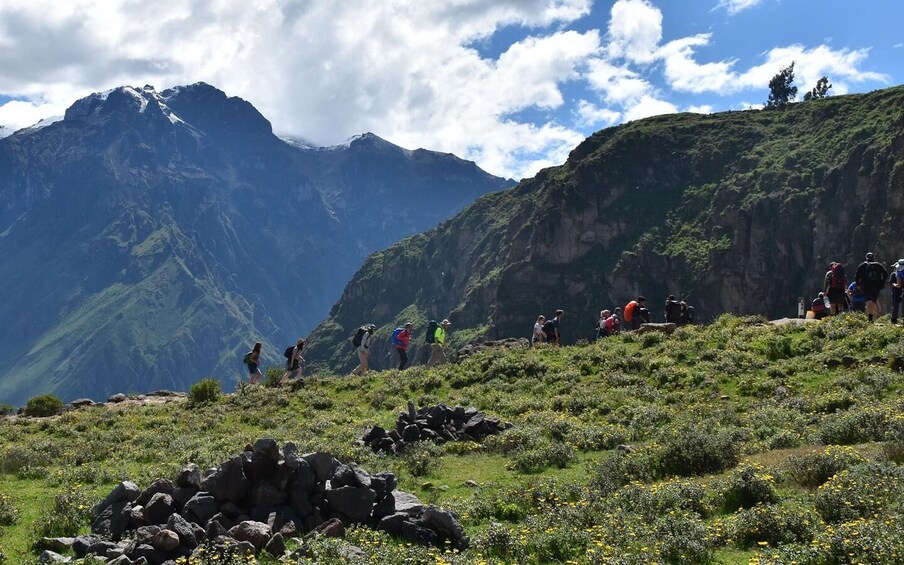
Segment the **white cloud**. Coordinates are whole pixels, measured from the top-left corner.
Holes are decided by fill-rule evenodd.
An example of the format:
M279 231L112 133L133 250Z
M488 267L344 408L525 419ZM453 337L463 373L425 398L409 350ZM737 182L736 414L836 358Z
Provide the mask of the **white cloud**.
M662 12L645 0L618 0L611 9L611 16L608 27L610 43L608 47L609 56L613 58L623 57L631 61L639 63L648 63L654 61L655 53L662 36Z
M38 100L32 101L11 100L0 106L0 124L3 124L9 131L4 133L11 133L16 130L30 126L45 118L56 115L62 115L69 104L61 104L49 103Z
M720 0L720 1L716 8L724 8L728 11L729 15L734 15L746 9L754 7L762 3L762 0Z
M736 61L732 60L700 64L694 60L694 47L705 46L710 42L711 34L707 33L671 41L656 51L656 56L664 60L664 75L669 85L675 90L694 93L711 92L720 92L730 87L735 78L732 68Z
M618 122L621 117L619 112L607 108L599 107L588 101L584 100L579 100L577 108L577 115L580 125L584 127L589 127L610 126Z
M686 112L702 114L708 114L713 113L714 109L713 106L704 104L705 105L694 105L690 106L685 110Z
M606 101L611 104L622 104L637 100L651 91L652 85L635 72L624 66L617 66L606 60L597 58L589 61L585 77L592 89L601 93Z
M904 43L898 43L893 45L894 48L904 48Z
M678 112L678 108L673 104L667 101L661 100L649 95L645 95L635 104L626 111L624 117L626 122L653 116Z

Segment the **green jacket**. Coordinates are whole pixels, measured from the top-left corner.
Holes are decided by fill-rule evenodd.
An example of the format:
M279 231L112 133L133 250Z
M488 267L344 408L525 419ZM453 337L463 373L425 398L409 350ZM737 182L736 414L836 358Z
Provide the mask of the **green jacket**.
M438 326L435 332L434 338L434 342L439 345L444 346L445 344L445 339L446 333L444 329L440 326Z

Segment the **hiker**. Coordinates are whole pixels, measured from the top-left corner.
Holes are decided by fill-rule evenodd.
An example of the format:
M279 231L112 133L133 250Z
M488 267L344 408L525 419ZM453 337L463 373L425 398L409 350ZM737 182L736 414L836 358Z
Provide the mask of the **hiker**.
M629 326L629 330L637 330L643 322L650 323L649 311L645 308L646 298L642 296L638 296L638 298L629 302L624 309L624 320Z
M397 351L399 356L399 365L398 370L403 370L407 365L408 361L407 350L410 340L413 327L412 323L408 322L403 327L399 327L394 330L391 336L391 340Z
M558 308L555 312L555 316L552 321L554 339L552 340L557 348L561 345L561 321L564 316L564 310Z
M446 335L451 322L447 319L443 319L435 329L434 336L431 346L431 354L427 364L428 368L438 364L440 364L446 361L445 346Z
M829 298L831 315L836 315L848 309L848 301L846 291L848 283L843 263L838 262L832 262L829 266L828 270L825 275L823 292Z
M675 295L669 295L666 300L664 314L665 319L667 323L679 324L681 321L683 308L681 302L677 301Z
M680 307L680 315L678 325L685 325L694 323L694 316L695 314L694 307L689 305L684 301L680 301L679 305Z
M536 323L534 324L531 342L534 347L537 347L543 343L545 336L543 329L545 322L545 316L539 315L537 319Z
M619 307L615 307L612 313L606 321L606 327L608 335L618 334L621 328L621 321L622 309Z
M280 380L280 384L292 381L303 384L302 374L304 359L301 355L305 345L305 339L299 338L294 346L290 346L285 350L284 354L287 359L286 366L286 371Z
M850 310L856 312L865 313L866 309L866 303L864 294L856 281L852 281L848 287L847 295L850 301Z
M360 376L365 374L369 367L369 348L372 336L376 328L375 324L369 324L359 328L352 342L356 347L359 363L352 372L351 374Z
M250 352L246 354L243 360L248 365L249 377L249 381L252 385L258 383L262 375L262 374L259 368L260 360L260 355L262 348L262 342L256 342Z
M897 323L899 308L904 297L904 259L899 259L892 267L893 271L888 279L891 286L891 324Z
M873 321L879 317L880 313L880 307L878 301L879 295L885 283L889 278L889 274L883 265L875 261L873 252L868 252L865 257L865 261L858 266L855 276L855 280L863 292L866 302L866 311L869 321Z
M830 309L828 305L828 300L823 292L819 292L816 298L812 301L811 310L813 311L815 319L819 320L828 316L830 312Z
M609 310L605 309L600 312L600 316L595 330L596 340L601 338L610 335L607 326L607 322L612 313Z

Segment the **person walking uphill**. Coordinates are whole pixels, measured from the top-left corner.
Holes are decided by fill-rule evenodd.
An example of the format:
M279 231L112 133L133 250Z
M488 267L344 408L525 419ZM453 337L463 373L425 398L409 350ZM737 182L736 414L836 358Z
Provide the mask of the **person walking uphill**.
M294 346L288 347L284 353L287 359L286 366L286 371L280 380L280 384L287 382L287 379L292 380L296 383L304 384L303 380L301 376L304 359L302 354L305 344L305 339L299 338Z
M369 348L373 334L376 328L374 324L369 324L358 329L352 342L356 347L359 363L352 372L353 375L362 375L366 373L369 367Z
M534 325L531 340L532 345L536 347L540 345L544 342L545 338L545 334L543 330L546 320L544 315L540 315Z
M866 312L870 321L873 321L879 317L880 311L878 300L879 295L886 281L889 277L889 274L883 265L875 261L873 252L866 253L866 260L858 266L855 276L855 281L862 290L866 301Z
M244 356L243 361L248 367L249 377L249 383L256 384L261 379L262 374L259 368L262 346L262 342L256 342L251 351Z
M426 366L431 367L446 361L445 344L448 328L452 325L448 319L444 319L436 328L433 335L433 339L431 343L431 355Z
M892 266L893 270L889 278L889 282L891 287L891 324L897 323L899 310L901 309L902 300L904 300L904 259L900 259Z
M848 303L846 291L848 286L848 282L843 264L838 262L832 262L825 276L823 293L829 298L831 315L835 315L848 309Z
M398 370L402 370L406 367L408 362L407 349L410 341L413 324L409 322L402 327L396 328L393 332L391 339L393 344L396 348L400 359Z

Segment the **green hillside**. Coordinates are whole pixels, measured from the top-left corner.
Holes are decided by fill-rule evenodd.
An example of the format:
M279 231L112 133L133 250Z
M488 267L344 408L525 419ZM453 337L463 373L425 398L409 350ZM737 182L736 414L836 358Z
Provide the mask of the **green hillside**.
M820 289L830 261L845 261L851 274L868 250L888 264L904 253L904 90L901 86L866 94L832 97L775 110L669 115L639 120L597 132L574 149L565 164L544 170L510 190L485 196L436 229L371 255L348 285L328 317L312 334L310 359L336 369L354 364L348 341L357 326L370 322L380 327L377 357L384 357L391 329L408 320L451 319L454 339L527 337L539 313L551 316L557 307L567 311L564 338L568 344L590 337L600 309L623 305L640 294L650 298L654 315L661 321L663 300L671 293L689 301L702 318L711 320L723 312L781 317L796 314L799 296L811 300Z
M901 396L904 355L901 328L852 315L806 324L771 325L761 318L724 316L707 326L684 327L668 338L658 333L617 335L596 343L562 348L487 350L456 365L375 372L363 377L314 376L303 389L247 387L207 404L192 406L183 399L139 405L136 401L77 409L52 418L9 417L0 421L0 550L10 564L37 560L33 545L40 537L88 532L90 507L126 478L145 488L155 477L173 477L189 461L204 469L218 464L260 436L296 442L300 451L328 450L343 462L357 461L367 472L391 471L399 475L399 488L459 514L472 546L463 552L415 547L363 528L349 528L345 539L306 539L301 563L343 563L348 544L361 548L366 563L901 563L904 559L904 403ZM514 424L512 428L479 444L463 442L418 446L402 457L379 456L354 442L375 423L390 428L409 399L419 406L438 404L470 406Z

